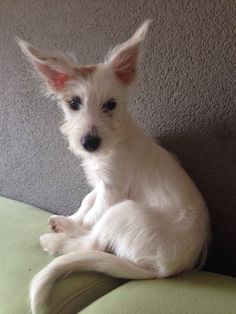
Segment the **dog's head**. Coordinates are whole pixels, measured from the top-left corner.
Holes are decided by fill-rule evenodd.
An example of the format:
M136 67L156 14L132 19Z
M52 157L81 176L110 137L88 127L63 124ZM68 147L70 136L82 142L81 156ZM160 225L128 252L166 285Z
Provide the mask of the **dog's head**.
M140 43L144 38L148 28L150 21L146 20L131 38L124 43L119 45L109 52L104 62L95 65L81 66L66 57L59 54L43 54L27 43L21 40L18 40L20 47L33 64L46 83L47 89L50 95L55 95L62 107L65 114L65 123L60 129L68 138L71 150L77 155L81 155L89 153L104 152L111 149L115 144L121 140L125 132L126 105L127 91L134 80L136 75Z

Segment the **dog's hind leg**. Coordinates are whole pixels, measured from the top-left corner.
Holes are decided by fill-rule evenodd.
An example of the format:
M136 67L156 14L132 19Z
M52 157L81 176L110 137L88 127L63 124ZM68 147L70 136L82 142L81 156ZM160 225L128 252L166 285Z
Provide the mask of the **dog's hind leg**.
M153 270L158 273L158 277L166 277L193 268L198 259L205 242L207 229L205 225L201 223L201 218L190 211L186 210L185 214L177 209L168 209L164 210L157 207L149 207L148 205L129 200L127 200L116 204L109 208L86 236L81 238L85 247L90 246L94 249L111 253L123 259L130 261L144 269Z

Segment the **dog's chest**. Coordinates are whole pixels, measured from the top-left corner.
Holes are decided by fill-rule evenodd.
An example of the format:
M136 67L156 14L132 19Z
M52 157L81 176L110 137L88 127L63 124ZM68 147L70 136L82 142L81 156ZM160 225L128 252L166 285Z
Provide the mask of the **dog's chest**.
M107 184L116 187L114 186L119 186L124 185L125 181L127 183L128 179L128 175L126 167L126 165L115 158L108 157L106 158L95 158L91 160L87 160L87 161L83 163L83 165L87 179L89 184L94 187L100 183L102 181Z

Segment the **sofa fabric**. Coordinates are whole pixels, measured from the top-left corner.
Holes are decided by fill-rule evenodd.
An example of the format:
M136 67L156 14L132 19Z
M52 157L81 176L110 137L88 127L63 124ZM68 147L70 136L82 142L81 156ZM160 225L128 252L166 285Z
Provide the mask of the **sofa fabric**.
M204 272L192 273L165 280L153 280L133 281L126 283L122 280L114 279L98 273L76 272L67 277L60 280L55 284L47 301L38 314L73 314L79 312L85 314L100 314L160 313L164 314L179 313L212 313L219 314L223 313L232 314L236 312L236 279L230 277ZM48 263L52 259L38 247L38 237L45 231L49 213L32 206L1 197L0 202L0 245L1 249L0 258L1 279L0 284L0 312L5 314L30 313L28 298L28 287L33 275Z
M231 277L205 272L188 273L187 275L161 280L153 280L131 281L114 290L97 300L80 312L82 314L129 314L133 313L140 314L174 314L178 313L185 314L221 314L223 313L232 314L236 313L236 300L235 296L236 290L236 279Z
M49 213L29 205L0 197L0 267L1 271L0 282L0 313L5 314L26 314L30 312L28 297L29 285L32 278L38 271L49 263L53 259L40 249L38 236L47 231L47 222ZM102 274L85 272L81 273L77 272L57 282L53 288L47 302L38 314L68 314L75 313L124 282L123 280L113 279Z
M143 57L140 64L140 79L130 99L130 109L143 127L154 137L159 137L163 145L178 156L182 164L198 185L208 204L212 223L213 237L208 263L209 269L235 275L236 253L236 230L235 225L236 187L236 135L235 54L236 4L234 0L194 1L129 0L125 1L107 0L65 1L45 0L31 1L1 0L0 5L1 18L0 23L0 148L0 195L28 203L55 213L69 214L75 211L88 189L79 165L79 161L66 149L67 144L58 129L62 122L62 116L54 102L43 97L39 87L39 81L33 77L29 64L23 56L14 39L18 36L45 50L57 50L74 52L80 64L91 63L101 61L109 48L127 39L147 16L154 20L143 46Z

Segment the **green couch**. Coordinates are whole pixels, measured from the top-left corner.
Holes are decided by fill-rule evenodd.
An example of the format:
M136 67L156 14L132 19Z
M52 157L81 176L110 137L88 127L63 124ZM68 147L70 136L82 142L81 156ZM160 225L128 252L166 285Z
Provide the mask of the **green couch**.
M149 313L153 314L186 313L193 313L236 314L236 278L202 271L187 274L174 278L159 280L125 281L111 278L102 274L94 273L75 273L57 282L50 294L47 302L41 310L41 314L74 314L79 312L83 314L112 314ZM0 197L0 242L1 252L0 265L1 269L0 282L0 314L25 314L30 313L28 298L28 289L30 281L34 275L52 259L40 249L38 242L39 235L47 231L47 222L49 213L26 204Z

